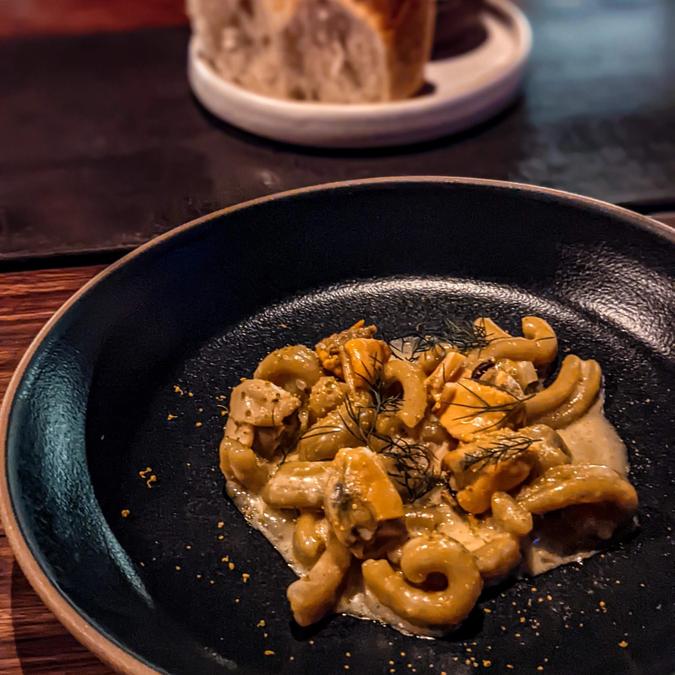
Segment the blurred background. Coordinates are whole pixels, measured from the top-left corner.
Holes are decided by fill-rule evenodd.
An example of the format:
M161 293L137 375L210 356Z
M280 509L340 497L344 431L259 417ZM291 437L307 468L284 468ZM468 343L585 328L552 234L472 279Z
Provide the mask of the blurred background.
M656 213L675 208L675 5L674 0L522 0L518 3L533 24L535 43L522 97L508 109L474 129L426 144L378 150L344 151L300 148L257 138L213 118L192 96L186 78L187 47L190 31L181 0L1 0L0 13L0 265L16 265L19 260L86 254L115 255L183 222L214 209L268 193L321 182L370 176L437 174L500 178L562 188Z

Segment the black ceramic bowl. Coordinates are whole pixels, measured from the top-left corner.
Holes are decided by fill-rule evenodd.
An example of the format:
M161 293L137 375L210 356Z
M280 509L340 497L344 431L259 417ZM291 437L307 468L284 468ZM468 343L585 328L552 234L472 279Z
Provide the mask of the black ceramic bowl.
M114 666L130 672L164 671L174 673L467 673L478 667L525 673L664 673L674 671L674 459L668 447L672 434L674 233L649 219L603 203L559 192L498 182L441 178L400 178L327 185L265 198L209 215L157 239L113 265L68 302L36 339L13 378L2 412L2 517L19 562L46 603L81 641ZM511 582L487 594L459 632L437 641L407 637L376 624L338 615L307 632L292 624L284 593L294 575L263 537L250 529L224 494L216 455L223 422L220 397L269 350L288 343L308 343L361 317L376 322L388 336L405 334L415 323L447 315L469 317L486 313L516 331L522 314L539 314L554 324L563 346L600 361L606 375L607 413L629 446L633 480L640 494L640 530L600 555L529 581Z

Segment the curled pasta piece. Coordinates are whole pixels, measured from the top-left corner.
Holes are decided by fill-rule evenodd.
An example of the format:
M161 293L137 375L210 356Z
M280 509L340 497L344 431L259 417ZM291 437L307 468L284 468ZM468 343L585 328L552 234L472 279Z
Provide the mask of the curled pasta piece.
M363 443L363 435L361 431L369 428L373 418L373 409L359 408L358 401L349 398L349 409L343 404L320 419L300 438L297 447L301 460L314 461L332 459L340 448L355 447Z
M396 572L386 560L366 560L361 567L365 585L377 600L414 625L425 627L450 628L464 620L474 606L482 589L482 580L474 556L455 540L437 535L423 535L410 540L403 546L400 563L401 572ZM427 590L421 587L433 573L445 576L447 584L443 590Z
M378 456L367 447L340 449L332 463L332 470L326 483L324 506L326 517L339 541L350 548L355 555L363 557L366 550L381 549L402 534L403 503L399 494L383 467Z
M256 379L247 379L233 389L230 400L230 419L237 423L244 423L256 426L271 427L282 424L284 420L297 410L301 403L300 399L285 390L266 380Z
M526 316L521 321L523 337L513 337L509 336L496 327L499 332L487 330L489 344L480 350L480 359L492 358L493 360L506 359L517 361L530 361L536 366L543 366L549 364L556 358L558 346L557 337L551 326L543 319L531 316ZM484 326L489 323L493 326L497 326L488 319L478 319L475 324Z
M233 439L248 447L252 447L255 439L255 432L256 428L253 425L245 423L238 423L230 416L227 421L225 428L225 436Z
M294 345L277 349L266 356L260 363L254 373L254 378L270 381L297 396L309 390L318 380L321 376L322 372L317 355L314 351L303 345Z
M419 428L419 441L427 443L433 443L440 446L443 443L447 443L452 446L456 443L449 435L445 428L441 425L437 416L433 414L428 414L423 420Z
M314 512L307 511L300 514L296 522L293 537L293 551L297 558L305 565L309 566L314 564L322 552L324 551L329 529L326 520Z
M262 492L262 498L269 505L280 508L316 509L322 507L325 488L331 467L327 463L298 461L283 463L270 478Z
M522 391L524 392L534 385L538 383L539 377L534 365L529 361L515 361L508 359L500 359L495 363L495 367L511 376L517 383Z
M466 362L466 358L460 353L453 351L449 351L431 374L426 378L425 383L430 395L434 397L440 394L444 385L448 382L453 382L459 379Z
M632 512L637 508L638 498L634 487L614 470L605 466L585 464L566 464L552 467L532 483L521 490L516 497L518 503L533 514L542 514L581 504L611 503L625 512Z
M403 389L403 401L396 414L407 427L413 428L421 421L425 414L427 403L424 373L417 365L411 362L402 360L391 360L384 366L384 378L387 383L399 382Z
M352 392L361 389L365 389L376 381L380 375L385 364L391 356L391 350L385 341L369 338L354 338L344 343L341 349L342 366L344 378Z
M327 543L326 548L308 574L290 585L287 591L287 595L295 621L301 626L308 626L318 621L333 609L337 600L339 591L350 565L351 555L346 547L334 538L330 537Z
M572 394L576 388L581 374L581 359L574 355L567 355L563 361L559 372L555 380L546 388L525 401L525 407L528 423L550 413L561 406Z
M580 370L580 377L572 394L559 408L539 417L537 421L555 429L559 429L567 426L585 414L597 399L602 383L602 373L600 365L594 360L586 360L581 363Z
M476 559L476 563L481 575L485 579L491 580L505 576L518 565L521 559L520 545L517 537L509 533L498 533L482 546L473 552Z
M348 390L346 383L342 382L331 376L323 376L314 384L311 390L308 403L309 411L315 420L325 417L329 413L336 409L344 399Z
M252 449L226 436L221 441L219 449L221 470L227 479L234 479L250 491L257 493L262 489L269 477L269 465L257 456Z
M354 338L372 338L377 331L377 327L373 325L365 326L365 320L360 320L348 329L331 335L325 338L315 345L315 349L323 368L341 378L344 376L342 368L340 349L346 342Z
M508 533L521 537L527 535L532 530L533 524L532 514L506 492L499 491L494 493L491 498L491 509L494 520Z
M497 339L510 339L512 336L504 330L494 321L488 317L480 317L474 321L474 325L479 329L484 332L488 341L493 341Z
M421 353L417 359L417 363L424 373L428 376L432 374L432 373L442 361L446 353L447 349L440 344L435 344L435 345Z
M551 467L571 463L571 456L570 452L561 436L553 429L543 424L536 424L532 426L521 429L517 432L536 440L538 442L533 443L530 450L535 457L535 463L530 477L536 477L542 474Z

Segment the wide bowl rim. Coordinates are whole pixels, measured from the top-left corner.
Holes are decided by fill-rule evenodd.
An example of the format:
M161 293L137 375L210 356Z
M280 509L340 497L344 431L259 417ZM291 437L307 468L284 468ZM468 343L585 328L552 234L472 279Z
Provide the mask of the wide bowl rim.
M304 194L371 185L421 183L467 185L518 191L529 194L549 196L610 213L675 245L675 229L648 217L604 201L561 190L508 181L465 177L433 176L420 175L372 178L333 182L298 188L256 198L217 210L178 226L154 238L126 254L97 274L70 297L52 316L40 330L23 355L9 382L0 410L0 520L16 560L31 585L42 601L70 633L85 647L118 672L144 675L158 672L133 653L127 650L85 618L51 580L34 555L18 521L10 494L10 483L7 468L7 449L10 426L9 421L18 389L30 364L43 342L70 309L82 298L118 269L152 249L190 229L228 214L262 204Z

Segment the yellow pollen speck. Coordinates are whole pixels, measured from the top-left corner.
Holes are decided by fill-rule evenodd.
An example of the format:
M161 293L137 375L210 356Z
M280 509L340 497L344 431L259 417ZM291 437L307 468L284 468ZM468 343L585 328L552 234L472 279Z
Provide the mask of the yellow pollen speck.
M215 585L215 580L211 579L210 581L209 579L209 584L211 585Z
M151 474L147 480L146 481L146 485L148 488L152 488L152 485L157 482L157 477L155 474Z
M629 643L625 640L623 640L618 643L618 646L624 649L628 646Z
M400 654L400 656L404 657L406 656L406 652L405 651L401 651Z
M247 583L250 578L250 574L246 573L243 573L242 575L242 579L244 583Z
M491 612L493 611L489 608L485 607L486 608L483 608L484 613L489 614L493 613Z
M534 586L532 587L531 588L531 592L537 592L537 588Z
M536 667L537 671L541 671L540 672L544 670L543 666L540 665Z
M520 617L519 621L521 624L526 622L526 621L525 617Z
M181 570L181 566L180 565L176 565L175 567L176 571L180 571Z
M506 667L507 669L512 670L514 669L514 666L512 664L508 663L507 662Z
M348 650L346 653L345 651L345 656L348 658L352 657L351 656L351 654Z
M194 396L193 392L189 391L188 393L188 397L192 397Z
M240 598L236 597L235 600L235 604L239 604L240 602Z
M264 619L261 619L256 625L256 627L265 627L266 623Z
M200 574L199 572L196 576L197 579L200 580L201 580L202 576L201 572Z
M349 664L344 664L343 668L346 670L349 670L350 668Z
M489 668L492 664L493 663L489 660L484 659L482 662L483 666L487 668Z
M224 521L218 521L217 523L217 527L218 529L222 529L223 528L225 524Z
M173 389L174 392L182 396L184 395L184 392L180 386L176 384L174 384Z
M549 593L548 595L547 593L546 598L548 601L552 601L553 598L552 597Z
M198 428L204 425L203 424L201 421L197 421L194 426L197 428Z
M228 564L228 568L231 570L234 570L235 568L235 564L233 562L229 562Z
M393 660L389 660L388 663L390 665L394 665L394 661Z
M221 541L224 540L224 535L221 534L217 536L217 539Z
M264 651L264 655L267 656L275 655L275 652L272 650L267 649L267 650Z
M130 514L130 510L128 509L122 509L120 513L123 518L127 518Z
M599 606L604 608L606 605L605 601L602 600L598 602Z
M229 555L227 555L221 558L221 562L228 562L229 560Z
M177 415L170 413L167 416L167 421L171 421L175 419L177 419Z

